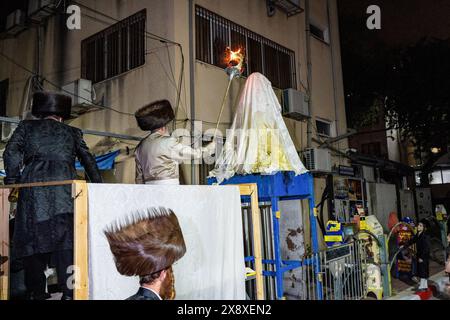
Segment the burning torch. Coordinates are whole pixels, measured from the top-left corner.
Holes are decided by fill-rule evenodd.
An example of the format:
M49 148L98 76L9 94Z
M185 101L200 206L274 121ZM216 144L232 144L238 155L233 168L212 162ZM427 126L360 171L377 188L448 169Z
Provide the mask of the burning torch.
M213 141L216 136L221 117L224 107L226 99L227 98L231 83L234 78L241 76L243 70L244 56L240 48L236 51L232 51L228 46L226 52L227 59L228 61L228 65L225 71L229 77L229 81L226 90L222 103L216 126L213 137Z

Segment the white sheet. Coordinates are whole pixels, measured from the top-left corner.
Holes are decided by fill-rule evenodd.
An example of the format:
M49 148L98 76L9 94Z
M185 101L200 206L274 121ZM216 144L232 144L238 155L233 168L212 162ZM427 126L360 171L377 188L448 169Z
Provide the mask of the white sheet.
M124 299L136 293L139 285L137 277L128 277L120 275L116 270L108 243L102 230L113 221L128 214L154 206L162 206L170 208L176 213L183 232L187 248L186 254L174 265L175 285L178 299L245 299L245 271L243 245L242 221L239 190L237 186L167 186L108 184L88 184L89 212L89 257L90 268L89 281L90 299Z
M209 175L217 178L218 184L236 174L264 173L269 174L279 171L293 171L297 174L302 174L308 171L301 161L282 117L280 105L269 80L263 75L259 73L252 73L247 79L238 103L233 123L230 129L226 133L226 142L216 161L215 169Z

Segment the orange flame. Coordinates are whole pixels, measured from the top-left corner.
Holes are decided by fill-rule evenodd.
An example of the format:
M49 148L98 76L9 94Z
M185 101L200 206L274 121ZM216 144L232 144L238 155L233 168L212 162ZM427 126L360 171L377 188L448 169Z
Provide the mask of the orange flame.
M232 51L229 46L228 48L227 46L226 51L227 61L228 67L236 67L241 73L243 69L244 56L241 52L242 49L240 48L236 51Z
M236 50L238 51L234 51L230 50L230 62L235 61L238 63L239 63L242 57L242 55L240 53L241 49Z

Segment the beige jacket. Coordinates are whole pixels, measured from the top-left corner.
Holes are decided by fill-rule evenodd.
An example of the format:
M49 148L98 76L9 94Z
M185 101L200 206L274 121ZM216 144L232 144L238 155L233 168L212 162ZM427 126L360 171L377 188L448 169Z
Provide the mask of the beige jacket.
M214 142L203 148L194 149L179 142L177 138L173 137L168 134L162 134L158 132L154 132L141 142L135 151L136 169L136 176L135 180L137 184L143 184L149 181L175 179L179 179L179 163L193 159L199 159L208 154L212 154L215 148Z

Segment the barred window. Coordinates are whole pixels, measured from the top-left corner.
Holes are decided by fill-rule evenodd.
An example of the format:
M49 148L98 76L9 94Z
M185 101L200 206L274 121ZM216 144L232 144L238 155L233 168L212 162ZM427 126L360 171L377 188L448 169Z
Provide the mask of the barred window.
M81 77L90 80L94 83L102 81L133 69L142 65L145 63L146 13L146 8L129 17L82 41L81 46Z
M254 72L259 72L265 75L271 82L273 86L281 89L292 88L296 88L295 52L284 47L235 23L199 6L196 6L196 21L195 25L196 43L196 59L222 68L226 67L225 55L226 47L230 47L234 51L242 49L246 57L246 63L244 66L244 75L246 76Z

